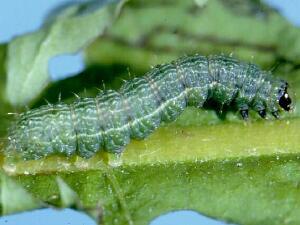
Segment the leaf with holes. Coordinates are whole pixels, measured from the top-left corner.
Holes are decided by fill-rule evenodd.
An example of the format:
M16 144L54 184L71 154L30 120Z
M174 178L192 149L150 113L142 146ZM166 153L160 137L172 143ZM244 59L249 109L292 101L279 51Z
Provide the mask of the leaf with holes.
M38 31L18 37L9 43L7 58L7 80L6 95L8 100L12 105L17 106L25 105L37 97L49 82L48 66L48 62L51 57L61 54L74 53L86 46L93 40L104 32L106 28L110 26L113 20L118 14L120 9L120 5L112 4L100 4L96 5L91 3L83 3L69 6L63 10L54 18Z

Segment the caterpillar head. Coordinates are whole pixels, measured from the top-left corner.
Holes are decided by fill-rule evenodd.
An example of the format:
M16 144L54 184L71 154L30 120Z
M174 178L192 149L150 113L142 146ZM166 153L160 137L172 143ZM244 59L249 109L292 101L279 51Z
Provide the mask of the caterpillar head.
M292 100L290 96L287 91L288 87L288 83L284 81L282 81L282 85L280 87L278 91L278 103L280 107L286 111L290 111L292 108Z

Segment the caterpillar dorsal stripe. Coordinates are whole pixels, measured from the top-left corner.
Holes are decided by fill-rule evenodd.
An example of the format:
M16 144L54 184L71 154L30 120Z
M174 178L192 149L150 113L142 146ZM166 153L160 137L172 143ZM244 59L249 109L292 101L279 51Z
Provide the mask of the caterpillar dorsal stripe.
M245 120L248 116L248 110L252 109L258 112L261 117L265 117L267 112L278 118L279 109L290 110L291 106L291 100L287 92L288 84L284 80L274 77L268 72L262 70L254 64L240 61L231 57L220 55L207 56L195 55L183 57L166 64L156 66L143 76L126 81L118 91L110 90L102 91L94 98L81 98L69 105L62 103L54 105L47 105L22 113L9 131L9 142L5 152L18 152L26 159L35 159L57 153L69 156L75 154L85 158L89 158L102 149L114 153L122 152L131 139L144 139L150 134L163 122L169 122L175 120L184 110L188 106L202 107L204 103L211 99L222 105L234 104Z

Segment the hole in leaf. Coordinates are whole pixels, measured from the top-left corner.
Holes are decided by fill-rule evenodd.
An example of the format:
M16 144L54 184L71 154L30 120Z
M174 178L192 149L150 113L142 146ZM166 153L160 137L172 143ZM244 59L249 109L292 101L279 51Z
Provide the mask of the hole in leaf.
M85 67L84 61L83 58L82 53L79 53L75 54L68 54L58 55L50 59L48 64L49 68L50 75L52 80L61 80L63 79L79 73L83 71Z
M216 220L200 214L194 211L188 210L182 210L180 211L170 212L166 214L160 216L154 219L149 225L180 225L184 224L195 225L203 224L208 225L224 225L228 223L224 223L226 222Z

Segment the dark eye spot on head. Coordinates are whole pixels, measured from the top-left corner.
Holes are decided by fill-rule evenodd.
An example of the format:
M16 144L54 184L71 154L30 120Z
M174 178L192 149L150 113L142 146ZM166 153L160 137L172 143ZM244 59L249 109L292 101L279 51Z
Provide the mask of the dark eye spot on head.
M292 103L291 99L288 94L286 90L285 90L282 95L279 99L279 104L284 110L289 111L291 108L291 103Z

